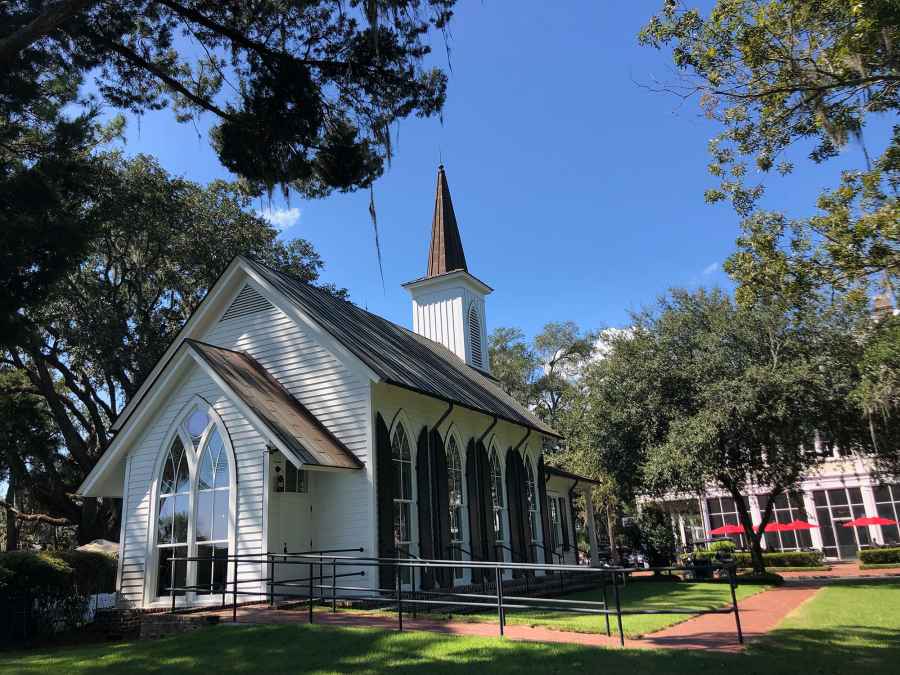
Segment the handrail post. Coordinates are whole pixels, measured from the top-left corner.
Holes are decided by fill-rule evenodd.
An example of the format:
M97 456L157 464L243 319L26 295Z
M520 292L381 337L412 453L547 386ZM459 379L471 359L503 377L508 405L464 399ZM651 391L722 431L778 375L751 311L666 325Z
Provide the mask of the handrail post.
M325 598L324 594L323 573L323 555L324 554L320 553L319 572L318 580L319 592L320 598L323 602Z
M308 565L308 621L311 625L314 621L313 612L314 614L313 605L313 582L314 566L311 561Z
M233 596L232 613L232 620L235 624L237 622L238 582L238 559L237 554L235 554L233 567L232 592Z
M269 604L273 609L275 605L274 590L275 563L274 556L268 553L267 553L269 572L268 586L269 588Z
M170 585L171 607L171 613L175 613L175 561L174 548L172 548L172 555L170 559Z
M620 593L618 584L614 584L614 585L617 619L619 635L620 646L624 647L624 633L623 629L621 608Z
M611 636L611 632L608 609L608 600L606 576L606 573L601 573L601 578L603 601L605 613L604 612L606 627L606 633L609 638Z
M336 559L332 559L332 613L336 613Z
M505 628L505 621L503 605L502 575L499 564L495 569L496 593L498 610L499 632L501 638L504 638Z
M744 643L744 642L738 607L736 596L736 587L737 583L735 569L735 565L730 565L728 568L729 580L732 602L732 607L734 613L739 645Z
M398 567L395 574L396 582L396 594L398 618L398 623L399 631L403 632L403 619L402 596L402 576Z

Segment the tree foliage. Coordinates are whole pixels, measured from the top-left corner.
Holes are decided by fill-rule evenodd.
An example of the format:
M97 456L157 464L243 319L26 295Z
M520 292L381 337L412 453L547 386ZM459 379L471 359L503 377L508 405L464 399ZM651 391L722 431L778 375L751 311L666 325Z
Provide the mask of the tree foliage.
M285 244L277 239L277 231L262 219L248 212L249 198L235 185L217 181L206 187L170 176L147 156L129 160L107 155L101 183L95 186L99 198L95 206L98 230L74 268L53 285L45 302L22 313L20 330L3 342L2 364L27 378L22 391L38 397L50 415L60 440L43 462L34 463L13 452L23 470L18 483L48 515L79 525L79 540L116 537L117 505L92 499L75 500L72 495L110 441L109 426L130 399L215 280L235 255L248 253L277 268L314 282L323 263L309 243L299 239Z
M389 126L410 115L431 116L441 111L447 82L442 71L422 67L429 48L424 38L431 29L445 30L455 0L369 0L290 2L267 0L252 3L216 0L64 0L44 1L18 0L0 7L0 69L5 73L4 90L16 92L50 68L64 68L75 84L92 79L96 95L106 106L135 113L170 108L178 122L192 121L200 113L211 113L216 119L211 138L223 164L261 190L281 183L313 195L368 186L382 171L384 157L390 153Z
M789 489L825 456L820 449L838 447L844 452L868 452L873 449L862 415L851 395L861 378L857 366L861 351L859 307L828 304L816 297L803 305L736 306L722 291L696 291L674 291L660 302L658 310L638 313L632 330L613 339L607 356L593 364L586 376L588 416L598 462L630 493L703 492L712 484L732 495L754 551L754 561L761 567L760 533L753 531L746 495L761 489L775 496ZM763 525L772 517L771 505L763 515Z

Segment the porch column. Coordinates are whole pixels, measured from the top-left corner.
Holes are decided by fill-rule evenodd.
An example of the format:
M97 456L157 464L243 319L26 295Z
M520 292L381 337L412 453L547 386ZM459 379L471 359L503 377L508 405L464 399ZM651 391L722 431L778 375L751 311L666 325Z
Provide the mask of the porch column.
M704 538L707 539L710 537L710 532L711 528L708 509L706 500L705 495L697 498L698 500L704 533Z
M757 524L761 523L762 517L762 511L759 505L759 501L757 495L747 495L748 503L751 513L751 519ZM764 535L761 541L761 546L763 549L767 549L767 543Z
M592 500L592 489L590 484L587 484L584 489L585 503L585 515L590 547L590 558L592 567L596 567L600 565L599 552L594 511Z
M809 522L819 525L816 508L813 498L812 491L804 490L803 493L804 508ZM810 532L812 547L820 551L824 551L824 546L820 528L812 528Z
M860 487L866 514L866 517L877 517L878 515L874 495L874 491L872 485L863 483ZM868 528L871 541L880 545L884 544L882 530L881 526L871 525Z

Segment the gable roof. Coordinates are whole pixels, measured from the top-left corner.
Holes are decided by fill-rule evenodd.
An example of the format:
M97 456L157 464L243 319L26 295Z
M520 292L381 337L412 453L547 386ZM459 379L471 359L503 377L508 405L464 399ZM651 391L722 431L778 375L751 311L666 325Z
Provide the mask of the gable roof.
M493 380L465 363L444 346L336 297L325 291L249 258L242 258L263 279L321 327L386 383L405 388L526 427L547 435L559 437L558 433L510 396Z
M234 351L189 339L185 341L225 383L228 388L243 402L269 431L276 437L306 466L357 469L362 467L360 460L305 407L253 358L246 353Z

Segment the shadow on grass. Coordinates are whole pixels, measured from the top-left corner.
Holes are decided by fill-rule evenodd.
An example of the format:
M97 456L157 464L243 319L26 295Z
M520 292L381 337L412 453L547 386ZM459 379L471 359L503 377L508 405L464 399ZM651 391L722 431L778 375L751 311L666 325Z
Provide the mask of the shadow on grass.
M590 648L571 645L529 643L412 632L400 633L363 629L341 629L317 626L222 626L162 640L76 649L64 649L32 655L6 655L0 666L1 673L97 673L260 672L459 673L481 672L494 673L521 672L570 673L577 668L598 672L685 673L729 669L736 673L865 673L871 675L896 672L900 649L895 630L843 625L829 630L785 630L750 647L746 654L715 654L699 651L647 651Z

